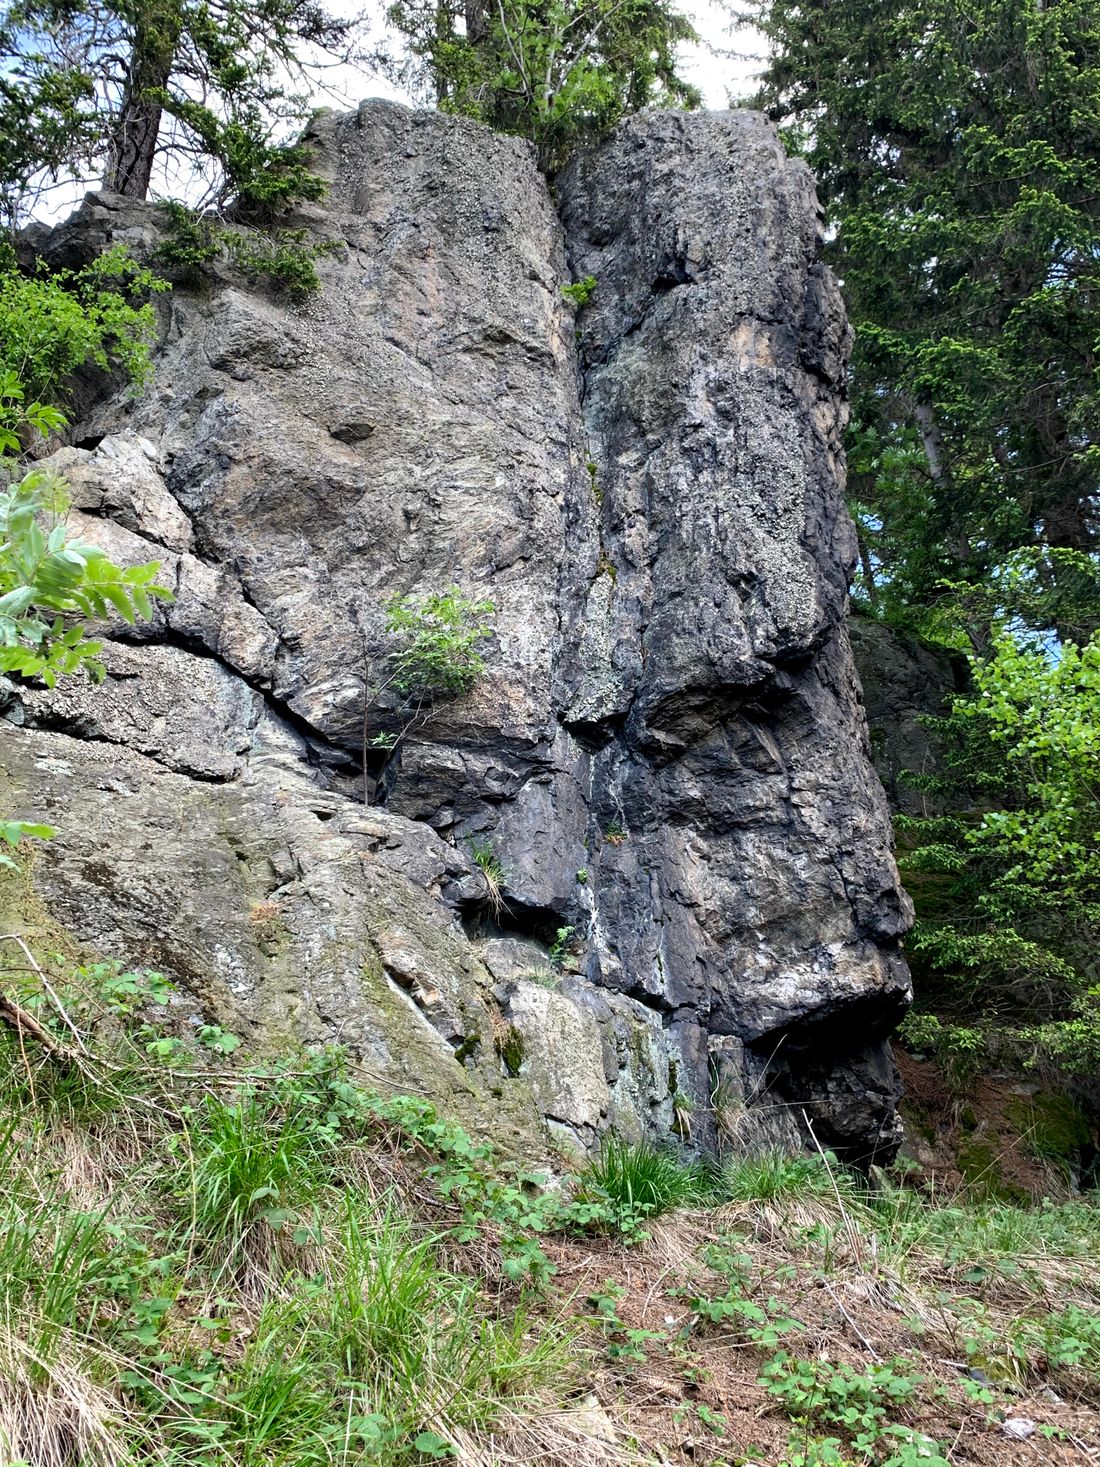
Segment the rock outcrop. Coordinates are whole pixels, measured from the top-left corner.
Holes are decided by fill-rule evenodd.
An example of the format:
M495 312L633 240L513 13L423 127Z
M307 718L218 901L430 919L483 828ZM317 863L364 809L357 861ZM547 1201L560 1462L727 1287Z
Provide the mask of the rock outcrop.
M939 775L943 770L940 745L924 719L945 714L953 694L967 689L969 675L965 657L934 648L884 623L859 615L850 618L850 638L862 689L874 764L892 809L905 814L927 815L941 813L943 803L907 779L907 775Z
M544 1125L567 1146L591 1147L608 1128L713 1146L718 1135L794 1139L805 1129L856 1159L888 1155L897 1144L896 1079L885 1040L909 997L900 939L908 923L844 623L854 539L842 502L846 324L836 287L820 261L820 223L810 176L755 113L641 115L564 172L553 200L525 145L459 120L375 103L316 122L313 140L332 192L306 222L338 247L322 264L323 293L299 310L229 277L170 297L152 390L98 400L57 462L72 481L81 528L125 560L159 558L176 599L144 633L113 629L106 686L18 694L0 745L0 799L13 814L36 810L59 828L18 899L23 921L46 939L157 966L181 980L193 1011L262 1035L344 1044L379 1081L422 1088L506 1136ZM437 705L388 763L361 768L365 693L385 651L384 608L392 596L456 586L496 604L486 673L467 696ZM152 211L97 196L41 246L58 259L111 240L146 250L156 233ZM504 872L503 909L495 915L471 843L489 842ZM399 732L402 711L385 697L369 710L372 733ZM576 314L560 287L591 274L599 283Z

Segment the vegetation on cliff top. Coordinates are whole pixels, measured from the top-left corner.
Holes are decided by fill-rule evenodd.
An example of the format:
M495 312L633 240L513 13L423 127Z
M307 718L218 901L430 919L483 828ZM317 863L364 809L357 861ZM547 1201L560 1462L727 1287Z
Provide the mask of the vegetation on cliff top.
M547 172L561 165L572 148L604 137L620 120L648 105L698 107L701 94L677 74L677 46L696 37L689 20L668 0L574 0L550 5L521 0L426 3L422 0L395 0L386 13L402 44L395 50L380 49L375 59L389 75L446 111L475 118L503 131L526 137L534 144L541 165Z
M0 10L0 49L5 61L0 86L0 195L9 223L25 216L50 186L98 183L126 197L144 199L152 188L161 197L185 198L191 205L222 204L235 199L252 208L270 209L290 199L319 196L322 184L311 172L305 149L295 139L309 114L308 100L291 88L316 78L321 62L347 56L354 42L355 23L332 14L313 0L212 0L211 4L182 0L67 0L10 0Z

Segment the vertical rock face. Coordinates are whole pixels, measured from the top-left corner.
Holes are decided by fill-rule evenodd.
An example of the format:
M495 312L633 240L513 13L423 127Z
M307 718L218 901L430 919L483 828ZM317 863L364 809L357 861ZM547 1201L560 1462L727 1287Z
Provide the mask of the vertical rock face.
M853 540L840 495L846 326L836 289L823 266L812 182L755 114L640 116L558 180L558 214L525 146L462 121L366 103L355 116L322 118L314 139L332 194L310 222L337 243L318 298L297 312L227 277L199 293L175 290L152 393L92 408L75 447L58 455L87 524L122 559L160 558L177 598L144 641L111 649L105 689L9 695L0 761L3 806L46 811L62 832L35 868L36 912L86 946L173 971L195 1003L256 1031L342 1039L389 1083L418 1082L456 1104L589 1147L607 1127L712 1145L722 1135L795 1139L806 1127L855 1158L889 1153L896 1142L895 1081L884 1041L909 992L898 941L907 923L843 622ZM391 597L454 585L497 606L485 676L467 697L435 707L384 768L372 759L363 799L364 692L385 655L384 606ZM148 247L152 214L101 198L43 245L57 259L118 239ZM494 916L471 842L489 842L505 873L505 910ZM399 731L406 715L385 697L370 707L368 734ZM597 289L576 316L559 287L591 274Z
M940 813L944 802L906 781L906 774L938 775L943 772L942 747L922 719L944 715L954 694L966 691L969 674L965 658L935 649L885 624L862 616L851 618L850 634L864 701L874 763L892 809L907 814L923 815Z
M666 1006L682 1023L743 1044L746 1071L778 1101L813 1110L831 1140L862 1133L874 1145L875 1114L887 1115L892 1081L879 1044L906 991L907 976L895 946L909 916L892 864L884 802L868 766L863 720L843 622L854 543L842 498L841 430L848 331L836 286L819 261L820 229L812 181L804 167L785 158L772 130L754 113L689 118L670 113L634 120L597 154L574 164L561 190L572 272L599 282L583 320L584 412L602 505L603 553L613 585L593 588L585 621L589 640L570 717L584 722L601 742L594 784L636 835L617 852L601 929L610 935L599 978Z

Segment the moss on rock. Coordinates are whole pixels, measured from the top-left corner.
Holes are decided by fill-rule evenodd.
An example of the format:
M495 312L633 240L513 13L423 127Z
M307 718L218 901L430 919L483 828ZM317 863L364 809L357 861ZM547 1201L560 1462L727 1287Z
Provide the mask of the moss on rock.
M514 1025L510 1025L496 1038L495 1046L508 1074L513 1077L519 1074L525 1055L525 1044L522 1034Z
M1019 1097L1011 1106L1009 1116L1030 1151L1038 1158L1069 1166L1077 1163L1081 1151L1091 1141L1091 1131L1087 1118L1067 1094L1054 1091L1040 1091L1033 1096Z
M992 1139L977 1132L964 1139L957 1151L957 1166L972 1194L985 1200L1026 1205L1032 1200L1024 1189L1006 1180L1001 1163L1001 1157Z

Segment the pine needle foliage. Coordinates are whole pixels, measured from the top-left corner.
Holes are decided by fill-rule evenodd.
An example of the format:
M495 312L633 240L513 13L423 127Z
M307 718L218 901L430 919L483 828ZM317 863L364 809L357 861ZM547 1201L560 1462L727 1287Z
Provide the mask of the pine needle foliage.
M677 74L677 45L697 39L688 19L667 0L559 0L549 5L523 0L428 3L423 0L395 0L386 13L400 44L379 50L376 60L389 75L446 111L472 117L502 131L525 137L534 144L541 168L549 172L561 165L572 148L602 138L623 118L649 105L692 108L700 106L700 93Z
M1100 16L1091 0L905 0L886 9L871 0L764 0L737 8L763 30L772 48L758 99L813 167L830 225L829 254L843 284L856 335L851 491L863 551L857 595L870 609L936 635L947 583L979 585L1017 549L1067 549L1091 556L1098 549L1095 491L1100 435L1094 356L1100 320ZM1065 565L1053 564L1048 612L1063 629L1078 587ZM1077 639L1096 628L1087 613Z

